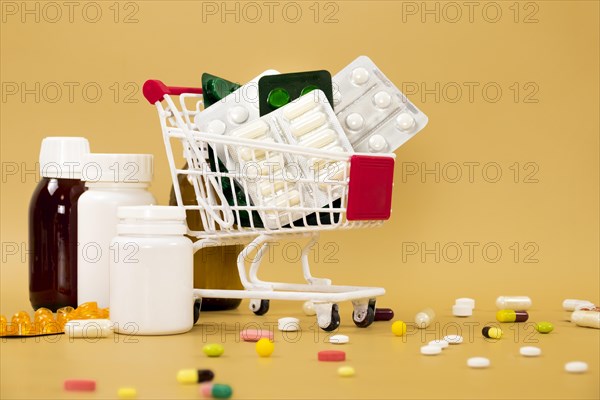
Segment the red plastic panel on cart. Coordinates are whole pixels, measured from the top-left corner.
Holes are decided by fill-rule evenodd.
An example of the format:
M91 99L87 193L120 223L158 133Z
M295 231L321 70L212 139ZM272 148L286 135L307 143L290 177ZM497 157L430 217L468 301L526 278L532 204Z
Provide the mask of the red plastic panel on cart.
M391 204L393 184L394 159L390 157L377 157L373 156L353 155L350 161L350 173L347 214L347 220L385 220L389 219L391 212Z

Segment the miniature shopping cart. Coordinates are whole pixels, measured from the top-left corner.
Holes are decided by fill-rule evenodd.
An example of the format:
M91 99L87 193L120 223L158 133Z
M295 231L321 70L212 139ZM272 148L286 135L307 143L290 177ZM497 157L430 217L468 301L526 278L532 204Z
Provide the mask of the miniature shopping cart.
M198 239L194 244L195 251L205 247L238 244L246 245L237 258L238 274L245 290L194 289L195 298L250 298L250 308L257 316L268 312L269 299L311 301L314 305L319 326L327 332L339 327L340 319L337 302L352 301L354 323L360 327L367 327L374 321L376 297L385 294L384 288L333 285L330 279L313 277L310 270L309 254L321 231L378 226L390 217L394 162L394 154L375 155L328 151L276 142L269 142L199 131L194 121L202 108L202 90L195 88L169 87L156 80L149 80L144 84L143 91L145 97L158 111L177 204L188 212L199 212L203 227L201 231L189 231L189 235ZM271 203L250 196L252 180L262 182L274 178L260 175L251 178L245 175L248 171L232 170L230 155L241 149L252 155L266 153L271 157L281 157L301 163L318 160L319 165L325 165L324 173L306 177L298 173L293 180L294 186L303 188L295 197L290 195L282 201ZM263 281L258 275L262 259L274 242L293 238L305 241L300 257L305 284ZM197 204L183 204L179 178L183 175L192 184ZM175 163L173 145L181 142L188 168L179 169ZM311 193L326 193L326 204L311 201ZM290 194L287 181L281 181L283 195ZM179 96L178 105L173 96Z

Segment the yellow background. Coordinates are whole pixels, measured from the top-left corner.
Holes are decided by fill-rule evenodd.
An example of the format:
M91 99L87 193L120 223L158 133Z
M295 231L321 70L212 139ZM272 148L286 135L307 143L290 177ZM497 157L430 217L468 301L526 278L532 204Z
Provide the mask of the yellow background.
M234 343L221 367L240 398L371 398L528 397L599 398L598 331L575 328L565 322L559 305L565 297L600 301L599 247L599 7L597 1L475 2L471 16L464 3L380 1L297 2L302 14L296 24L285 20L294 17L294 8L283 14L285 3L276 2L271 23L266 6L259 21L245 3L226 3L240 14L221 14L222 2L176 1L96 2L103 13L96 24L93 10L78 2L71 19L63 5L61 19L43 2L25 3L40 14L23 14L24 3L3 1L1 33L1 232L2 251L0 313L9 314L29 307L27 287L27 209L37 177L20 173L35 169L42 137L57 135L87 136L94 152L154 153L155 175L152 190L162 205L168 201L169 174L156 110L140 95L143 81L154 77L170 85L200 86L201 72L209 72L243 83L269 67L284 72L326 69L334 74L360 54L367 54L430 118L429 126L397 151L392 219L380 229L325 233L321 238L315 275L331 277L336 283L386 286L387 294L378 303L395 308L397 317L408 321L421 307L433 306L447 323L454 298L466 296L478 299L479 323L493 320L494 299L501 294L527 294L534 300L533 321L548 319L556 323L557 331L548 337L546 356L530 368L514 356L519 340L489 348L477 338L472 351L426 360L419 356L416 335L404 343L391 337L384 322L366 331L356 331L349 317L350 305L342 305L342 327L354 336L352 364L363 371L353 380L339 383L333 368L314 378L325 366L306 372L318 345L307 339L294 346L284 342L279 357L258 362L245 347L237 364ZM52 345L44 352L31 342L1 343L2 397L31 397L14 382L41 359L56 374L45 379L55 392L38 391L36 397L59 397L63 371L77 372L97 356L103 366L89 371L106 378L98 397L113 396L120 383L113 374L119 365L137 371L131 381L146 386L164 372L201 362L201 327L192 333L178 337L142 339L124 359L122 346ZM300 278L299 270L276 251L265 277L279 279ZM157 378L153 390L145 389L144 396L193 397L194 393ZM202 323L253 321L244 303L237 312L203 315ZM463 366L467 355L487 354L503 367L470 372ZM561 365L572 359L586 359L591 371L585 376L565 376ZM300 311L295 304L275 304L267 320ZM39 94L8 94L7 89L24 86L35 91ZM93 87L101 87L102 95L93 103ZM494 248L502 249L502 258L494 262ZM420 174L439 166L439 179L432 173ZM535 377L532 388L522 376ZM214 5L218 14L202 13ZM57 85L63 88L60 97L53 90ZM455 180L457 164L463 175ZM314 321L305 317L303 328ZM494 184L495 172L503 174ZM75 87L70 100L68 86Z

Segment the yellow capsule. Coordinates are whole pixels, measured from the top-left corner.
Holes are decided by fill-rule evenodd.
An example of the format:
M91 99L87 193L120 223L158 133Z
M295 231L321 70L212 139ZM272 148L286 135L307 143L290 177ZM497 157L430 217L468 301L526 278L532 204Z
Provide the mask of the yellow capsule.
M5 335L7 328L8 323L6 318L4 315L0 315L0 336Z
M406 325L403 321L399 320L393 323L391 329L394 335L399 336L403 336L406 332Z
M355 371L353 367L349 366L343 366L338 368L338 375L342 377L350 377L355 375Z
M98 306L97 302L85 302L87 303L83 303L77 307L77 309L78 311L83 313L90 312L95 312L98 310Z
M41 307L34 312L34 321L36 321L45 316L53 316L53 312L47 308Z
M136 398L137 396L137 392L135 388L131 387L122 387L124 388L119 388L117 394L119 398L124 399L129 399Z
M261 357L268 357L273 353L274 349L274 344L267 338L261 338L261 339L257 341L255 347L257 354Z
M28 313L24 311L21 311L14 314L11 321L11 325L13 325L13 329L16 329L16 334L23 335L28 334L31 329L32 324L30 317Z
M58 309L56 313L56 318L60 331L64 331L64 327L66 323L69 319L68 318L70 314L74 311L73 307L67 306L68 307L63 307Z

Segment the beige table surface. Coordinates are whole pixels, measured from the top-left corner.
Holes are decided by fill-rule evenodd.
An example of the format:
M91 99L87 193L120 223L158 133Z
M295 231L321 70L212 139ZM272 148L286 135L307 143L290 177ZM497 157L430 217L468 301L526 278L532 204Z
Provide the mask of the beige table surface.
M547 335L538 334L531 323L502 325L504 337L497 341L485 340L480 333L481 327L494 320L494 309L477 309L472 318L451 317L448 304L438 308L439 318L427 330L409 330L407 337L395 337L390 330L391 322L377 322L366 330L355 327L349 317L350 304L342 305L342 324L337 333L350 335L350 344L334 345L327 343L330 334L317 329L314 318L303 315L298 303L279 303L264 317L253 316L244 306L234 312L202 313L200 322L187 334L163 337L136 337L117 335L98 340L69 339L65 336L34 339L1 340L1 395L2 399L23 398L75 398L86 399L115 398L118 387L134 386L140 398L200 398L197 385L180 385L174 377L180 368L209 368L215 372L215 382L231 384L236 399L329 399L471 398L476 399L597 399L600 395L599 378L600 330L577 328L565 320L567 313L559 310L531 310L532 321L547 320L555 322L555 330ZM271 358L258 358L253 344L239 340L239 330L258 326L275 330L275 350ZM465 343L448 347L439 356L422 356L418 348L428 341L458 331L462 333ZM62 389L63 379L84 378L97 380L97 392L69 394ZM301 317L301 332L285 333L276 330L277 318L291 315ZM325 349L338 349L346 351L347 362L318 362L317 352ZM565 373L564 363L578 359L589 364L589 372L579 375ZM219 358L209 358L202 353L202 346L207 343L223 343L226 352ZM483 370L469 369L465 361L474 355L491 359L491 367ZM539 346L543 354L536 359L519 356L519 348L525 345ZM336 370L341 364L355 367L356 375L350 378L338 377Z

